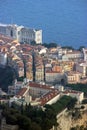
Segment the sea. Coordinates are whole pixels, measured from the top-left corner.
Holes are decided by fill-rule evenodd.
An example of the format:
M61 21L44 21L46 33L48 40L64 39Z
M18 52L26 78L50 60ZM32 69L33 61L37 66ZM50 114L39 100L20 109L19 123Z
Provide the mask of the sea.
M26 27L38 29L42 29L43 31L43 43L57 43L58 45L65 46L71 46L75 48L80 48L78 47L83 46L87 47L87 0L0 0L0 23L11 24L15 24L22 25Z

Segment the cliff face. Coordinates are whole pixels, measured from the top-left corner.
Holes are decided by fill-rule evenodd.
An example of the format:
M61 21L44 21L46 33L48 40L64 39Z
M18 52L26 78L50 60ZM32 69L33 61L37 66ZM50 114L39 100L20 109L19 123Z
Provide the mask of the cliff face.
M73 127L80 126L84 125L82 126L87 127L87 111L81 113L81 117L80 117L76 119L72 118L72 115L68 112L63 113L58 119L57 122L58 120L59 125L57 129L58 130L70 130L72 126Z
M72 122L71 117L72 116L67 114L69 113L66 112L64 113L59 117L57 121L58 121L59 126L58 126L57 130L70 130Z
M82 126L82 125L86 127L87 127L87 111L83 113L82 112L82 117L80 119L74 120L72 122L72 127L76 127L78 124L78 126Z

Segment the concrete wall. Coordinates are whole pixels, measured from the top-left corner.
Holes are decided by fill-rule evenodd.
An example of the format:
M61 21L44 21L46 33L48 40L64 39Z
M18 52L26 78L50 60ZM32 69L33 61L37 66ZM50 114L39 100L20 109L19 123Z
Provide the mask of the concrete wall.
M49 101L45 104L53 105L51 104L55 103L60 99L61 95L62 94L58 94L57 96L53 98Z
M1 126L1 130L19 130L19 129L18 125L14 125L6 124L6 122L5 117L3 120L2 118Z

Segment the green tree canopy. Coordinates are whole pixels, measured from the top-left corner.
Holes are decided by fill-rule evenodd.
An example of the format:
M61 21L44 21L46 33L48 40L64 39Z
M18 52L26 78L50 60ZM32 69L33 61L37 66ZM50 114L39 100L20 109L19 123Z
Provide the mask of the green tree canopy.
M45 43L42 45L48 48L52 48L55 47L56 48L57 47L57 43L51 43L47 44L49 43Z
M6 68L0 68L0 76L1 74L0 79L0 87L5 91L7 91L9 85L11 85L16 76L15 73L14 69L8 66L4 67Z

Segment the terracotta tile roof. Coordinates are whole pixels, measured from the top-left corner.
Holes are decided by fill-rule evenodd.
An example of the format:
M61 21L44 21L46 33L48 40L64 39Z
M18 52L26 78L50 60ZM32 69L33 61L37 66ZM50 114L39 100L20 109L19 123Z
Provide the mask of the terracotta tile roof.
M69 71L65 73L69 76L72 76L78 74L80 74L80 72L76 71Z
M40 99L41 105L44 105L49 101L55 97L59 94L59 91L57 90L53 90L47 93L47 94L40 98L42 99Z
M81 94L83 92L72 90L66 90L62 93L67 94L71 93L74 94Z
M1 40L5 43L10 43L14 40L12 38L5 36L1 34L0 35L0 40Z
M21 96L22 97L25 93L27 90L27 88L21 88L21 90L17 93L16 97L20 97Z
M44 89L52 90L54 88L51 88L51 86L44 85L33 82L30 82L29 85L31 87L39 88Z
M56 74L57 73L61 73L57 71L51 71L47 70L46 73L51 73L52 75L52 73Z
M21 49L24 51L31 51L33 49L29 47L26 47Z

